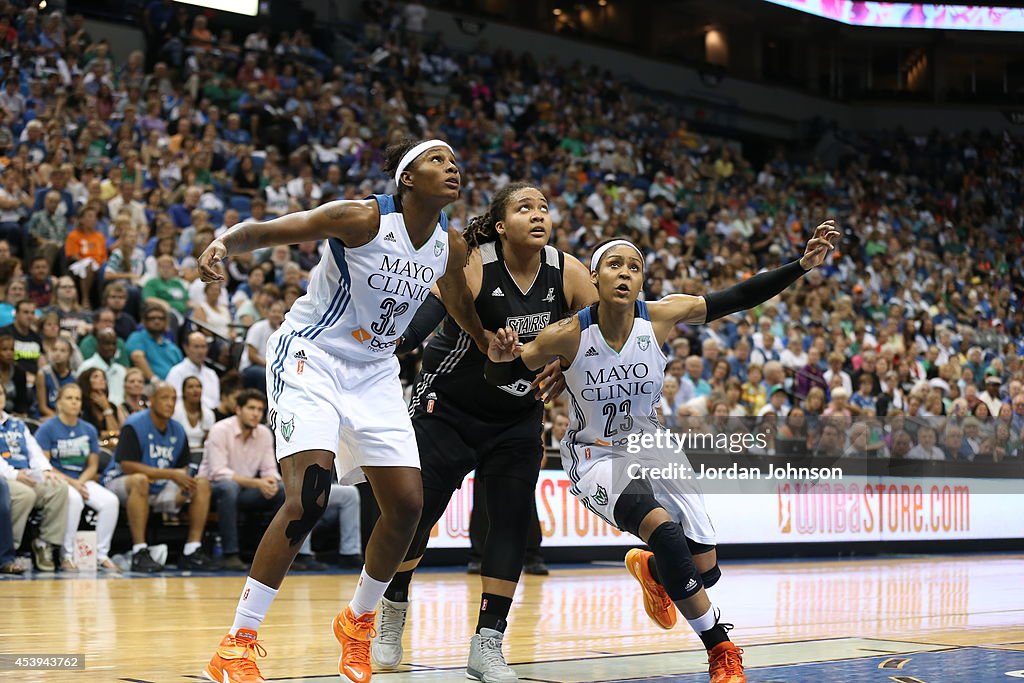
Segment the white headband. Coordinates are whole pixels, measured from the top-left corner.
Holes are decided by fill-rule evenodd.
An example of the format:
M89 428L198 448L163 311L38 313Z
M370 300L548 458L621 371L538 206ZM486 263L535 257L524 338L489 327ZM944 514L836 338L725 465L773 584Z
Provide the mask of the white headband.
M602 257L609 249L618 246L628 246L636 251L643 262L643 255L637 247L630 241L622 239L618 239L607 243L600 247L593 255L591 261L591 271L595 273Z
M447 149L455 156L455 153L451 146L447 143L441 140L434 139L423 142L417 145L411 149L403 156L396 169L394 177L396 184L400 186L400 176L413 161L419 156L428 150L435 147L443 147Z

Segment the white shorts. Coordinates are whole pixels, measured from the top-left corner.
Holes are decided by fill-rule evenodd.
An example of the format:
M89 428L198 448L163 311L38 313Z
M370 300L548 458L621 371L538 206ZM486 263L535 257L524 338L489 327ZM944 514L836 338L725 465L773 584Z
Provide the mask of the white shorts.
M327 353L308 340L282 327L269 338L267 353L267 378L269 421L275 435L277 460L306 450L327 450L335 453L338 479L360 466L420 468L417 444L399 378L399 361L394 355L371 361L352 361Z
M630 481L627 474L629 464L635 462L651 465L659 464L659 459L643 460L610 448L578 445L573 448L577 456L574 464L572 450L563 442L561 449L564 469L575 483L569 490L586 508L617 528L614 512L619 498ZM644 478L636 481L652 492L657 503L666 510L672 519L681 525L687 538L705 545L716 545L716 532L706 509L703 493L697 481L690 480ZM677 462L686 461L684 456L673 454L672 459ZM580 458L587 458L590 463L580 462Z

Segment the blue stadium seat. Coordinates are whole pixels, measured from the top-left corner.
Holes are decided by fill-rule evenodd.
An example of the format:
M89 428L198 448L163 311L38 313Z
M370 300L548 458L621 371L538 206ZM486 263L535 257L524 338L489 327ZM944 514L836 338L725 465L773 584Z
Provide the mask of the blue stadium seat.
M229 200L229 207L238 211L243 218L249 216L251 213L251 200L248 196L240 195L232 195Z

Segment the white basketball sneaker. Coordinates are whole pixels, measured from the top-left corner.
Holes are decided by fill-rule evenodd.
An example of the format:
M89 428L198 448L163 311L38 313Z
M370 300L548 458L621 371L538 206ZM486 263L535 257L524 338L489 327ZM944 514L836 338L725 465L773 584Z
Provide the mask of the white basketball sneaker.
M473 635L471 639L469 658L466 671L467 678L485 683L515 683L519 680L517 674L507 665L502 652L503 633L495 630L482 628L480 633Z
M394 602L382 597L377 635L371 642L371 658L373 663L381 669L395 669L400 665L404 654L403 650L402 641L409 603L405 602Z

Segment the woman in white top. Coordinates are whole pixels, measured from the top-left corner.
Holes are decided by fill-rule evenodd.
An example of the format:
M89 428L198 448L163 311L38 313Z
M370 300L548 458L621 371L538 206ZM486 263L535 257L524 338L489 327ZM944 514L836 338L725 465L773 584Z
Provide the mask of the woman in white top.
M785 369L794 373L807 364L807 355L802 346L802 337L792 333L788 341L787 348L783 350L780 356L780 361Z
M234 337L230 327L231 319L230 311L221 301L222 284L218 282L210 282L205 284L204 291L204 298L195 304L192 311L192 318L209 331L225 339L233 341Z
M184 427L190 448L193 452L200 451L204 448L206 436L216 420L212 410L202 406L202 384L199 378L192 376L184 380L181 394L172 418L177 421Z

